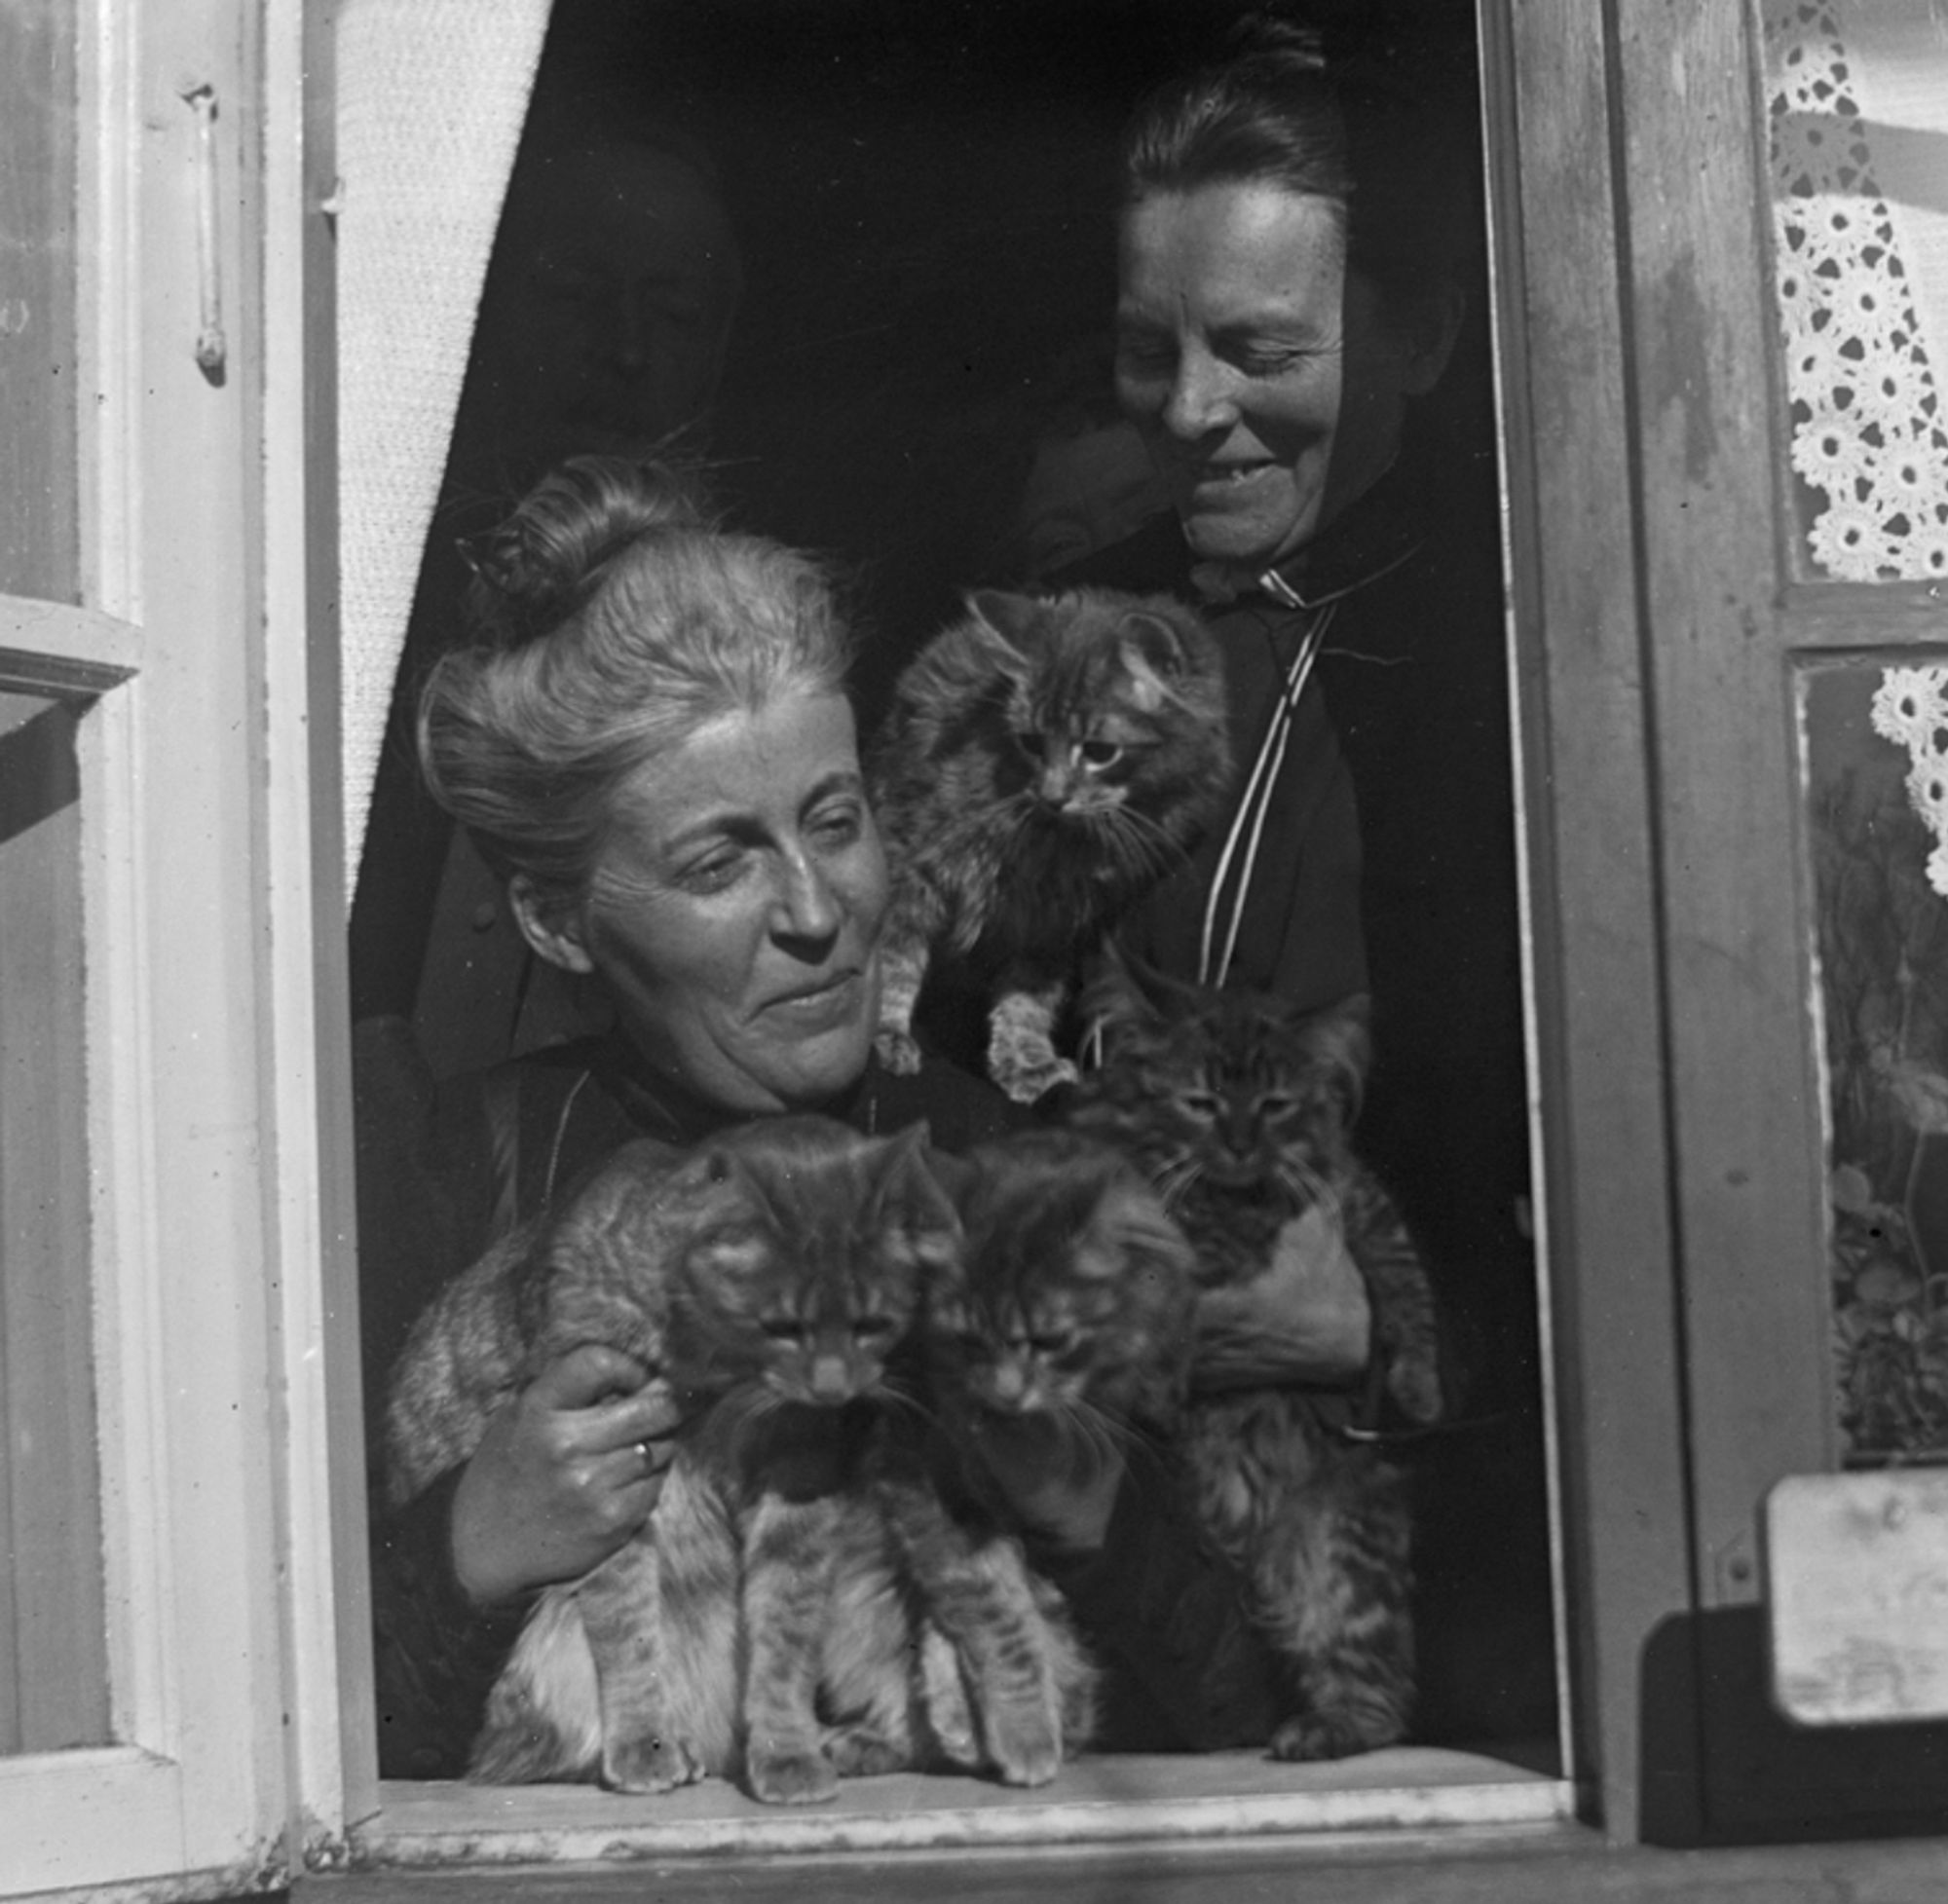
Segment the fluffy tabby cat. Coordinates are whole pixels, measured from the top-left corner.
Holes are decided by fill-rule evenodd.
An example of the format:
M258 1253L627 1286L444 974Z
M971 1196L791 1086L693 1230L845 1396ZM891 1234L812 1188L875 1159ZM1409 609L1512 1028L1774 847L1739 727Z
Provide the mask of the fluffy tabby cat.
M990 1764L1013 1782L1041 1782L1079 1740L1060 1730L1068 1680L1085 1684L1089 1670L1056 1608L1037 1595L1013 1546L968 1535L950 1519L886 1425L890 1364L905 1340L924 1275L957 1252L958 1221L923 1157L924 1128L878 1140L819 1117L767 1120L718 1137L688 1156L648 1141L624 1147L556 1210L512 1235L446 1291L415 1329L394 1381L390 1419L393 1499L403 1501L477 1444L489 1413L549 1358L585 1341L619 1347L657 1370L692 1415L649 1524L587 1577L544 1590L492 1694L469 1775L496 1781L596 1776L618 1789L656 1791L740 1767L754 1796L785 1804L832 1797L838 1777L942 1760Z
M1116 1149L1071 1132L1040 1129L994 1141L973 1150L957 1196L966 1247L930 1284L925 1309L929 1382L939 1408L962 1434L977 1415L1067 1417L1091 1437L1114 1437L1129 1429L1165 1434L1176 1425L1187 1376L1195 1288L1192 1251L1154 1191Z
M1113 959L1091 985L1084 1008L1105 1027L1105 1056L1073 1113L1078 1127L1116 1142L1142 1166L1193 1245L1202 1288L1241 1287L1267 1270L1278 1249L1344 1248L1365 1280L1390 1396L1412 1422L1431 1423L1442 1411L1432 1286L1391 1198L1348 1143L1369 1052L1364 999L1328 1013L1303 1014L1268 994L1139 983ZM1331 1434L1302 1392L1283 1386L1196 1395L1186 1406L1181 1437L1193 1508L1208 1538L1245 1576L1256 1621L1291 1666L1294 1709L1276 1731L1270 1749L1281 1759L1335 1758L1402 1738L1414 1696L1409 1510L1403 1475L1378 1448Z
M1193 612L1169 599L1088 588L1041 599L989 590L970 595L967 615L935 637L902 675L872 762L874 799L895 877L884 947L879 1056L897 1072L918 1064L911 1024L931 956L938 950L997 976L989 1022L988 1071L1010 1097L1027 1102L1076 1072L1055 1050L1053 1034L1073 962L1130 903L1185 856L1220 806L1231 773L1218 650Z

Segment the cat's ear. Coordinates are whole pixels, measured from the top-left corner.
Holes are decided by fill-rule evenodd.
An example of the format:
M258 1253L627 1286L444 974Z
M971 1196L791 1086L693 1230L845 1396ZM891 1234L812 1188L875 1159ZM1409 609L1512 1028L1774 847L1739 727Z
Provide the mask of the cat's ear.
M1170 1020L1181 1016L1195 995L1195 988L1178 985L1111 937L1104 940L1093 957L1078 1004L1084 1024L1113 1047L1118 1038L1132 1033L1156 1032Z
M773 1257L773 1243L768 1231L748 1216L728 1216L718 1222L707 1224L691 1241L683 1258L689 1271L714 1285L728 1287L749 1280L768 1265Z
M959 1214L929 1149L930 1130L921 1120L886 1140L880 1159L870 1204L881 1241L914 1267L935 1272L957 1261L963 1243Z
M1179 700L1178 679L1186 671L1187 661L1182 634L1174 619L1156 610L1139 607L1126 613L1119 626L1119 656L1134 689L1133 698L1142 712L1152 713L1167 701Z
M561 969L582 976L593 972L593 960L587 949L584 923L580 908L544 894L528 874L514 874L508 884L508 902L522 938L540 958Z
M1370 995L1363 992L1352 994L1338 1004L1314 1014L1308 1023L1307 1035L1314 1051L1333 1074L1345 1097L1348 1122L1358 1115L1371 1060Z
M690 1204L684 1260L689 1270L715 1283L732 1283L750 1277L770 1262L773 1247L771 1229L764 1219L765 1202L761 1187L739 1157L726 1148L707 1144L692 1155L682 1173Z
M985 588L971 591L964 597L969 614L1014 656L1025 659L1031 645L1031 630L1042 606L1034 597L1009 591Z
M1132 1173L1118 1171L1106 1179L1071 1260L1076 1274L1088 1280L1107 1279L1130 1272L1164 1277L1187 1287L1194 1262L1189 1245L1154 1191Z

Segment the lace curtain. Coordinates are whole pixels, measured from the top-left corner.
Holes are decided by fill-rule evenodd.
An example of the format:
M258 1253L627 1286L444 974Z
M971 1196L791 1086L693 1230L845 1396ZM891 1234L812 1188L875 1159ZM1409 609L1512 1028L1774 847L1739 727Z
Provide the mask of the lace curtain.
M1948 578L1948 428L1941 378L1948 373L1948 8L1939 0L1767 0L1766 20L1778 295L1805 554L1816 571L1833 579L1866 582ZM1888 668L1871 709L1875 730L1909 754L1908 798L1937 840L1928 871L1934 890L1948 896L1948 667Z
M1917 653L1909 666L1837 654L1800 670L1801 727L1812 856L1817 994L1826 1083L1834 1404L1840 1443L1850 1466L1944 1457L1948 1437L1948 669ZM1941 0L1766 0L1776 268L1802 568L1816 579L1857 583L1933 583L1948 573L1948 5Z
M339 460L346 893L355 883L374 774L426 534L443 469L481 285L547 21L549 0L342 0L337 30Z
M1948 577L1948 420L1935 365L1948 371L1948 32L1932 0L1770 0L1767 15L1778 290L1792 420L1791 464L1802 484L1808 553L1817 569L1836 579L1878 580Z

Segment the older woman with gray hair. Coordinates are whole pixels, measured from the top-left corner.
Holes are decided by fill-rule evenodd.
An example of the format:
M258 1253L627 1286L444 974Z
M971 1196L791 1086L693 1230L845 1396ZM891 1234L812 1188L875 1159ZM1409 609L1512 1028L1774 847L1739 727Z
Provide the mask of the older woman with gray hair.
M862 778L844 678L848 648L826 577L803 554L720 528L687 484L656 467L590 457L564 464L475 549L474 645L441 659L421 694L420 746L427 781L503 878L519 930L539 958L591 982L613 1006L614 1028L434 1086L376 1063L361 1100L360 1219L367 1390L375 1407L411 1320L443 1284L585 1169L639 1135L685 1145L747 1118L810 1109L883 1135L924 1118L936 1147L953 1153L1016 1125L1023 1115L987 1085L929 1059L915 1076L893 1077L872 1061L887 870ZM654 1508L678 1426L650 1396L648 1369L611 1349L584 1345L548 1365L495 1418L476 1451L373 1528L381 1765L390 1776L446 1775L461 1770L490 1689L538 1587L582 1574L628 1539ZM991 1477L1036 1559L1064 1578L1080 1624L1128 1694L1112 1704L1110 1743L1198 1746L1266 1737L1272 1682L1234 1579L1180 1529L1156 1466L1039 1420L983 1437ZM1131 1549L1144 1553L1142 1602L1132 1601Z
M844 678L848 648L827 579L812 561L774 543L719 530L694 490L668 470L619 460L582 457L543 479L503 527L473 544L472 645L441 657L421 691L420 749L427 783L503 880L517 927L536 956L595 986L613 1008L615 1028L434 1086L394 1062L401 1026L362 1027L360 1204L367 1390L375 1408L409 1322L441 1284L586 1168L637 1135L685 1144L750 1116L813 1107L870 1132L925 1120L953 1149L1006 1129L1009 1108L974 1081L936 1065L898 1080L868 1067L887 875L861 775ZM582 1347L548 1366L497 1420L474 1456L376 1530L383 1761L403 1776L455 1771L533 1589L590 1568L639 1526L655 1503L674 1426L641 1391L648 1372L608 1349Z

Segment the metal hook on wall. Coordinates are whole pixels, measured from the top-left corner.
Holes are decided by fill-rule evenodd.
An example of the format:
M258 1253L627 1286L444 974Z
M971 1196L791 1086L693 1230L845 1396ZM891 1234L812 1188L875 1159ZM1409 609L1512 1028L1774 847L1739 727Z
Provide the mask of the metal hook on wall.
M224 329L218 224L217 165L214 131L217 106L214 89L206 83L183 91L181 95L197 117L197 212L199 286L199 327L194 355L199 366L211 383L222 383L227 361L227 342Z

